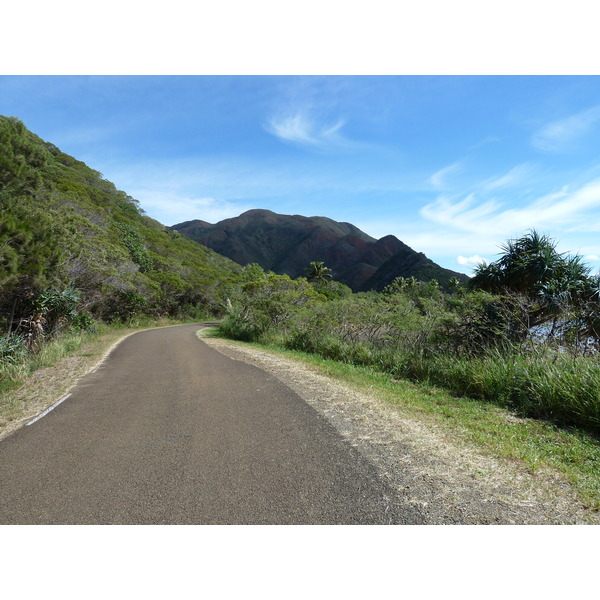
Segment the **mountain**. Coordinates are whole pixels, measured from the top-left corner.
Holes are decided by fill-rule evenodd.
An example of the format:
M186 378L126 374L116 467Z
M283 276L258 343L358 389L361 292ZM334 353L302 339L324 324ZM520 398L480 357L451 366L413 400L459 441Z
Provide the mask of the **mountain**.
M305 275L305 268L313 261L321 261L332 270L332 278L347 285L354 291L381 290L396 277L414 277L425 282L436 278L443 287L452 276L467 280L465 275L440 267L421 253L415 251L392 235L376 240L351 224L336 221L323 217L306 217L298 215L284 215L265 210L256 209L248 211L237 217L224 220L214 224L199 220L189 221L172 226L172 229L208 247L242 265L256 262L265 269L280 274L287 274L293 278Z
M229 259L195 243L145 215L136 201L88 166L32 133L17 118L0 116L0 329L9 330L19 319L35 311L45 290L75 287L81 296L80 309L93 317L109 320L130 317L135 314L160 315L177 315L214 310L222 305L226 296L226 287L238 277L241 267Z

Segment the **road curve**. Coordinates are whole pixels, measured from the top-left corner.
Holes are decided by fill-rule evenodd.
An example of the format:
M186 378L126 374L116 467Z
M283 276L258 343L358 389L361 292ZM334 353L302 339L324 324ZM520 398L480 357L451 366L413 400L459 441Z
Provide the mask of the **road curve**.
M374 467L346 442L328 422L278 379L253 366L224 356L198 339L195 333L202 325L186 325L139 332L122 341L98 370L82 378L65 401L31 425L25 426L0 442L0 524L414 524L423 522L418 510L402 501L378 476Z

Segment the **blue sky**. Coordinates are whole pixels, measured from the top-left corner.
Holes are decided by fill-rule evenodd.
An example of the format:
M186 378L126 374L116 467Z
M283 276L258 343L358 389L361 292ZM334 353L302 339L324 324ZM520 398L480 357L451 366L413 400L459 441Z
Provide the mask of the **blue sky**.
M595 272L600 266L600 78L596 76L251 76L0 76L0 114L19 117L29 129L95 169L138 200L148 215L169 226L192 218L214 222L256 207L287 214L316 215L353 223L377 239L390 233L445 267L469 274L475 262L496 259L501 243L534 228L557 239L561 251L582 254Z

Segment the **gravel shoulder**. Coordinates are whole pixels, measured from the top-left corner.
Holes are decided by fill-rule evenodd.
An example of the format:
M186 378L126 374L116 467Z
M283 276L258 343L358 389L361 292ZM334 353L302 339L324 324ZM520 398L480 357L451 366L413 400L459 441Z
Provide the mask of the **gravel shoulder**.
M585 510L565 482L549 472L531 473L513 461L496 459L485 455L448 435L442 428L422 423L403 414L401 408L386 403L373 394L368 394L320 373L317 369L270 352L227 340L201 336L204 342L231 358L252 364L270 373L288 386L329 421L347 441L375 466L381 476L404 498L424 515L427 524L595 524L600 522L597 514Z

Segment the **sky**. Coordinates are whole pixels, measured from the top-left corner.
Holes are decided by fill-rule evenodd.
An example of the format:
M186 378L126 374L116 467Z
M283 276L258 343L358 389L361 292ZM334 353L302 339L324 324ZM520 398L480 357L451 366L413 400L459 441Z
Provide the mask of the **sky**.
M0 114L18 117L33 132L84 162L139 201L146 214L168 226L197 218L213 223L255 208L349 222L376 238L391 234L446 268L469 274L477 262L497 260L501 244L534 228L556 240L559 251L581 254L595 272L600 266L600 82L599 76L384 75L314 76L227 75L141 76L10 76L0 76Z

